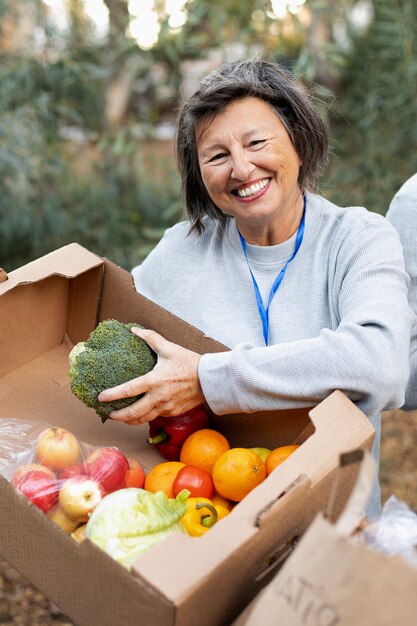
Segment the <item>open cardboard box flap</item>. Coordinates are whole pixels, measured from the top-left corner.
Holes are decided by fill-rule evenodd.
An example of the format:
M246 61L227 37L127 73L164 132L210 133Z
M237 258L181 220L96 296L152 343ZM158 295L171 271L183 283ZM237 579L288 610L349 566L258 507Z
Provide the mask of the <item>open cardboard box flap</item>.
M275 626L278 614L280 622L286 626L304 626L308 624L319 624L325 626L367 626L374 624L389 626L396 624L403 626L415 626L417 610L417 569L400 554L387 554L358 540L355 533L363 517L363 509L371 490L375 473L375 465L370 455L362 450L356 450L340 456L339 480L334 484L336 491L342 474L353 463L360 463L357 481L342 513L332 525L326 515L318 513L291 556L273 579L246 608L232 626ZM332 509L330 500L328 509Z
M197 540L186 536L172 536L139 559L131 575L87 541L78 545L10 486L4 479L0 479L0 495L5 512L15 523L0 526L0 553L26 577L43 591L80 625L148 624L208 625L227 624L271 577L286 547L303 532L328 498L341 452L357 447L371 447L374 432L370 421L340 392L336 391L316 407L247 415L213 416L213 424L229 438L232 446L263 446L271 448L290 443L301 443L301 447L204 537ZM68 354L74 343L85 339L98 322L110 318L141 324L200 354L228 349L135 292L131 274L73 243L9 274L8 280L0 285L0 417L42 421L70 429L83 441L95 446L116 445L128 455L138 458L148 469L163 459L146 441L147 426L131 428L108 420L103 426L94 411L85 407L71 394L68 373ZM340 511L354 479L354 474L340 491L334 511Z

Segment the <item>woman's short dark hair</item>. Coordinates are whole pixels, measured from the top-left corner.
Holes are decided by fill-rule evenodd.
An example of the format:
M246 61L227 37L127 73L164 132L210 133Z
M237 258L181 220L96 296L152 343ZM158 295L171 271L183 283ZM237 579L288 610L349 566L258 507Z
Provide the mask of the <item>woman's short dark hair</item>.
M291 73L280 65L264 60L257 59L225 63L202 80L198 89L181 107L177 120L176 143L177 161L182 181L183 200L191 222L191 229L201 233L203 229L202 217L207 216L219 220L224 226L228 218L213 202L208 194L202 179L198 159L196 135L197 124L204 119L209 121L222 111L233 101L247 97L257 97L270 104L284 125L302 162L298 181L302 190L316 191L317 180L327 161L328 139L325 125L317 110L311 95L303 85L293 77Z

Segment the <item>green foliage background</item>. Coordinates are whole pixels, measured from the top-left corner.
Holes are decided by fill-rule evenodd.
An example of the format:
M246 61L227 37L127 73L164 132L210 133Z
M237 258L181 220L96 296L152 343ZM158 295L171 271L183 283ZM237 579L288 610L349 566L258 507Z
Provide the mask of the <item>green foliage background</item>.
M6 19L29 6L37 8L37 22L45 37L43 53L36 55L26 47L13 52L0 49L0 265L8 271L73 240L129 269L140 261L157 242L166 228L180 219L179 183L172 157L150 156L155 125L174 117L181 85L181 61L203 59L212 52L237 42L251 55L254 50L286 64L313 89L330 128L332 151L328 169L321 182L322 193L340 205L358 204L384 214L395 191L417 168L417 42L417 6L414 0L369 0L373 16L366 30L354 29L349 16L359 1L306 0L313 20L307 27L295 16L281 30L267 0L212 1L188 0L188 21L181 30L172 32L164 15L164 3L158 0L162 25L157 45L146 52L125 36L127 0L105 0L111 12L111 30L107 39L97 42L91 38L91 26L78 0L68 0L72 24L65 36L54 31L45 18L41 0L0 0L0 36ZM120 74L128 77L132 89L123 122L114 127L105 118L106 95L112 80ZM82 133L82 144L66 139L63 131ZM82 156L93 149L91 163L85 167ZM337 28L344 30L342 40L334 37Z
M385 214L392 196L405 180L417 171L417 38L417 3L413 0L374 1L374 18L368 30L360 36L352 36L352 51L345 56L342 77L338 95L338 110L331 117L331 130L334 141L333 150L334 155L324 181L324 188L342 204L358 204L378 213Z

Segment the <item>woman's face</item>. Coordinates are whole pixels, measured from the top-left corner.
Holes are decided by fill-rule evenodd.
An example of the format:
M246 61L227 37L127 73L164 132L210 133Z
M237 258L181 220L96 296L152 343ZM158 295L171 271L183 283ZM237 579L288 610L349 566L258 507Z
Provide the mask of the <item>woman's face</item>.
M255 97L248 97L232 102L210 122L201 121L197 128L197 145L199 164L204 184L211 199L222 212L235 218L240 232L249 242L264 246L279 243L290 237L295 231L301 217L303 201L298 183L298 178L301 161L283 124L274 110L268 103Z

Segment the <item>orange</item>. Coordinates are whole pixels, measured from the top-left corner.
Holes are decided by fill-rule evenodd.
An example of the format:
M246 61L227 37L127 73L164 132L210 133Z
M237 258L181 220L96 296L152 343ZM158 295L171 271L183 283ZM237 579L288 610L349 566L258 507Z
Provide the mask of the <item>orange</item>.
M211 429L200 429L189 436L185 441L181 449L180 460L183 464L195 466L203 469L211 475L214 463L219 456L224 452L230 449L230 445L227 439L219 432Z
M215 507L217 511L218 515L218 520L219 520L226 516L232 509L235 503L221 496L215 492L214 496L211 499L211 501Z
M266 477L266 468L262 459L254 452L250 449L244 448L232 448L219 456L214 464L213 471L213 481L217 492L223 497L236 502L241 501L248 493L262 482Z
M173 461L166 461L158 464L152 468L145 478L144 489L154 493L158 491L163 491L168 497L173 498L172 487L174 481L180 469L184 467L184 463Z
M278 447L272 450L267 457L265 463L268 476L273 470L290 456L299 446L297 445L287 445Z

